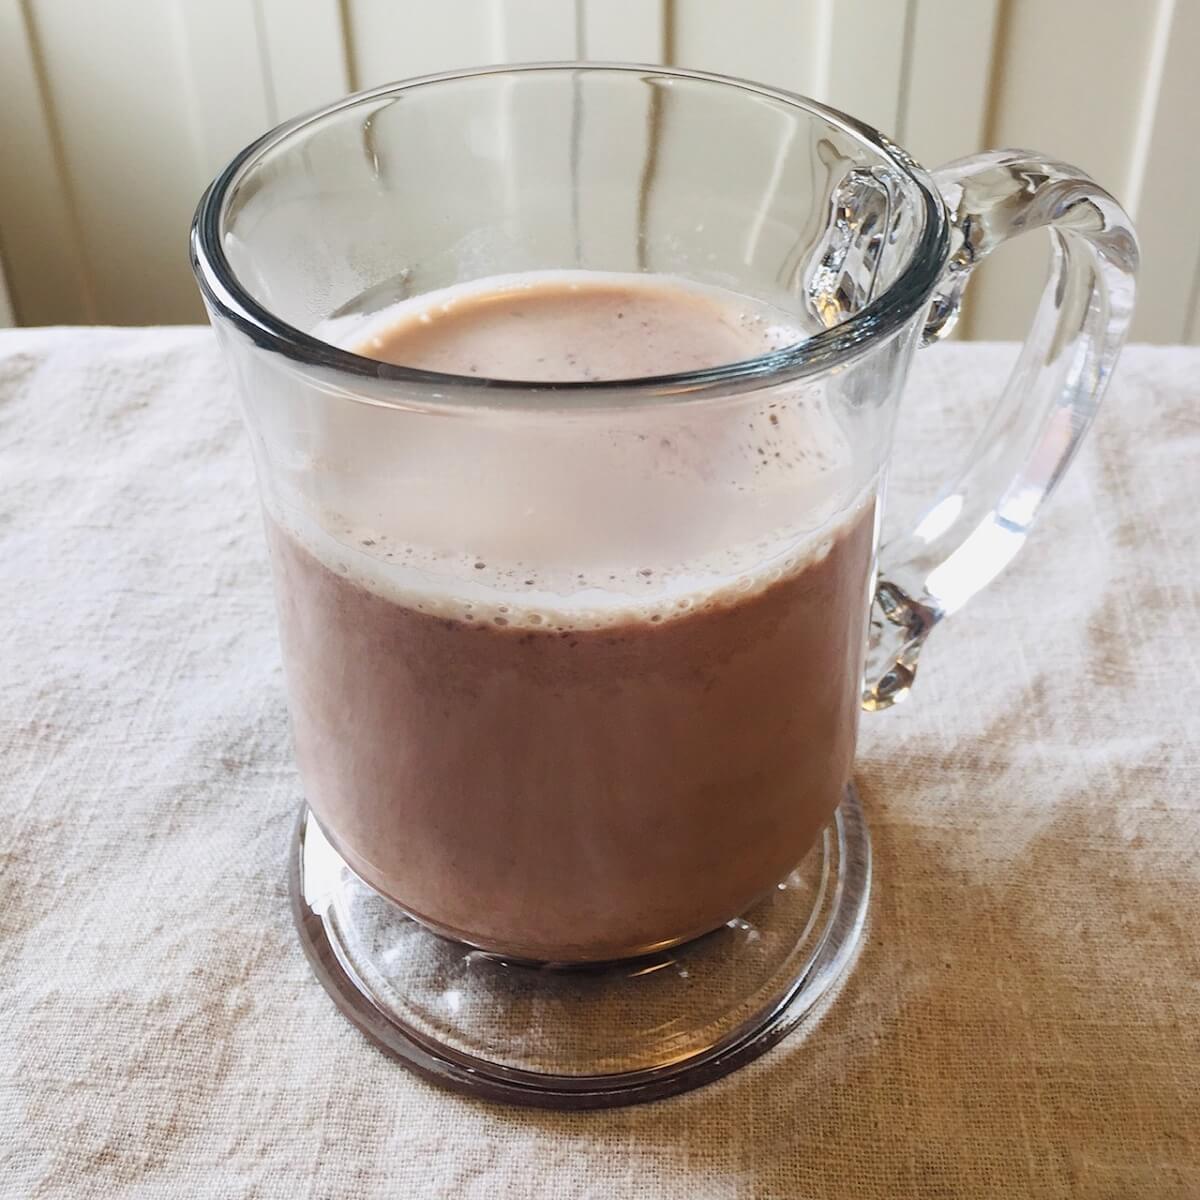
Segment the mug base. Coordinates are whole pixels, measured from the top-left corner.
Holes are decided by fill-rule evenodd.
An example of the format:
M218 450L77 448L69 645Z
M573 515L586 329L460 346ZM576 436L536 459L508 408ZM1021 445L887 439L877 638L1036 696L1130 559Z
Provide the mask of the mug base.
M570 968L505 960L428 931L360 879L335 852L308 808L302 808L293 839L290 878L293 914L304 950L318 978L345 1015L375 1044L421 1075L453 1089L516 1105L573 1109L612 1107L664 1098L718 1079L766 1051L789 1032L815 1027L819 1002L851 964L865 923L871 876L870 841L857 792L852 786L813 849L768 898L707 936L636 959Z

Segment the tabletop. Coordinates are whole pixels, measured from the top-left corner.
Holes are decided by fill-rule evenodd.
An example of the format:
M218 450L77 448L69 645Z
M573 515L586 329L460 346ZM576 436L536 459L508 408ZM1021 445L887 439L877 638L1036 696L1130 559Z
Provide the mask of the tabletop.
M272 603L247 442L210 332L178 330L17 330L0 333L0 755L0 1197L542 1197L1190 1197L1200 1196L1200 784L1196 682L1200 674L1200 349L1133 347L1125 351L1095 430L1017 564L931 638L912 699L890 713L864 716L857 778L874 839L876 873L865 947L821 1023L729 1078L680 1098L622 1111L564 1114L507 1109L437 1090L381 1055L339 1015L309 971L291 927L284 873L300 788L290 754ZM1009 345L950 344L919 353L909 391L892 500L900 520L966 447L1014 352Z

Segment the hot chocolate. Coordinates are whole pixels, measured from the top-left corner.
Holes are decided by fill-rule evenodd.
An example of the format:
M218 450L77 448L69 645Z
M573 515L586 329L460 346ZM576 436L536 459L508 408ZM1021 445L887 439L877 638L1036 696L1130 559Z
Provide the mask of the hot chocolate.
M841 798L851 767L859 705L867 591L873 552L873 503L851 500L793 545L734 555L724 576L637 566L577 580L578 595L550 587L531 567L482 561L461 590L421 557L422 549L358 529L300 527L282 511L268 514L296 746L308 801L338 851L365 880L432 928L508 956L557 961L601 960L635 954L708 931L741 912L777 883L809 849ZM407 309L355 343L361 353L430 370L529 379L622 378L686 370L747 357L786 332L731 310L720 298L670 284L544 280ZM530 530L530 538L571 537L575 524ZM797 457L791 470L827 470L818 454L809 468ZM695 523L721 520L697 502Z

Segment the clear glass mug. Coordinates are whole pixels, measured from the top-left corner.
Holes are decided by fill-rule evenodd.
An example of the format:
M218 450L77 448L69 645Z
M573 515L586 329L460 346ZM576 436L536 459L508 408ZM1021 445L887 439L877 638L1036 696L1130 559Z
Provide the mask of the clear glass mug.
M859 709L883 710L908 693L925 637L1010 562L1087 430L1130 321L1137 250L1129 220L1110 196L1079 170L1027 151L989 152L928 173L879 133L820 104L764 86L676 69L572 64L487 68L381 87L280 127L239 154L203 197L192 232L193 269L243 399L272 546L289 698L305 795L325 837L359 877L430 928L487 951L529 961L586 962L646 954L721 926L770 891L814 845L847 792ZM722 288L786 313L808 336L755 358L670 377L551 385L432 374L376 362L346 348L366 319L395 302L469 280L562 268L659 275ZM963 468L905 540L875 550L900 395L913 351L950 330L972 268L1008 237L1038 227L1053 232L1053 271L1016 370Z

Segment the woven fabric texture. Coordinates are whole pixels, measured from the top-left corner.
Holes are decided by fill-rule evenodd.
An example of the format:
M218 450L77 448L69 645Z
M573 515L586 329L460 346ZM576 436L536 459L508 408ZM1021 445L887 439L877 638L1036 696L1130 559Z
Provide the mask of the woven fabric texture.
M911 701L864 721L858 779L874 840L877 867L866 943L853 973L818 1027L722 1082L680 1098L639 1108L575 1115L508 1110L433 1089L372 1048L339 1014L311 975L292 930L286 893L286 855L300 790L290 751L270 589L248 450L228 380L207 329L7 331L0 341L0 1197L499 1197L1067 1197L1164 1200L1200 1196L1200 651L1200 349L1130 348L1093 435L1015 567L932 637ZM902 422L893 495L897 515L909 511L966 448L1014 350L1007 346L951 345L919 353Z

